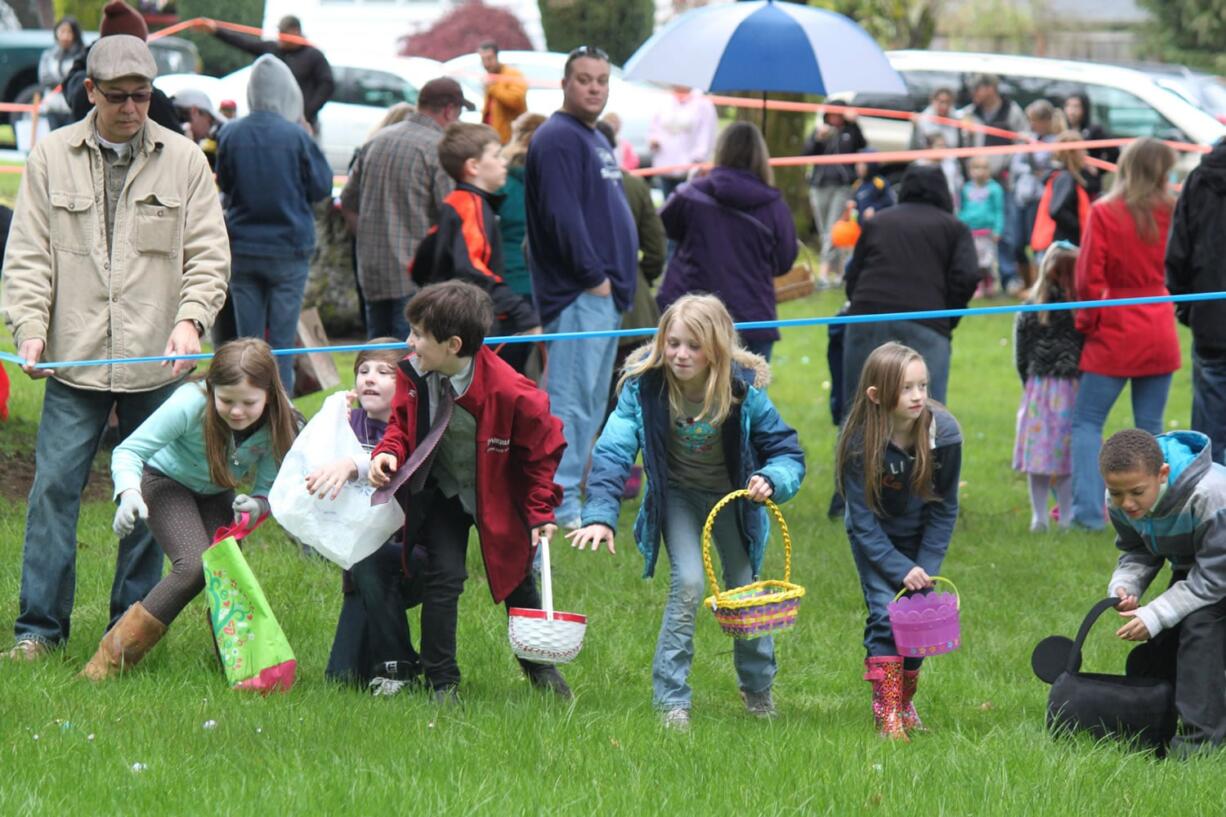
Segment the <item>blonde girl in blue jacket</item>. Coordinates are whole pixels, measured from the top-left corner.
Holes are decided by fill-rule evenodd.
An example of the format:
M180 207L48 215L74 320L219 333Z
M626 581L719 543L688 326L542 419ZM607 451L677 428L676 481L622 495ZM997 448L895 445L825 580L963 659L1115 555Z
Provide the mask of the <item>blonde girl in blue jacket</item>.
M753 500L783 502L794 496L805 474L804 458L795 431L784 423L765 392L770 370L766 360L741 348L729 313L719 298L708 295L687 295L674 302L662 315L655 339L630 355L619 383L619 400L595 447L580 528L568 535L577 549L606 547L613 553L622 488L641 450L648 487L634 526L635 541L645 560L644 577L653 576L662 538L671 565L669 594L653 663L653 701L666 727L683 731L689 728L692 695L688 680L693 658L693 636L697 611L706 591L701 552L701 530L712 507L731 490L745 487ZM713 532L726 586L737 587L754 581L762 563L768 532L766 509L760 504L739 502L718 516ZM743 700L751 715L769 718L776 714L771 691L776 670L772 639L734 640L733 657Z
M82 674L94 682L109 678L134 665L157 643L178 613L205 587L201 555L211 544L213 532L244 512L256 518L268 512L267 492L295 435L290 403L280 383L276 361L266 342L245 337L219 347L203 380L185 383L112 453L112 474L118 506L113 525L116 535L125 536L138 518L143 518L170 561L172 570L141 601L134 604L105 636ZM253 495L234 494L238 483L254 470Z

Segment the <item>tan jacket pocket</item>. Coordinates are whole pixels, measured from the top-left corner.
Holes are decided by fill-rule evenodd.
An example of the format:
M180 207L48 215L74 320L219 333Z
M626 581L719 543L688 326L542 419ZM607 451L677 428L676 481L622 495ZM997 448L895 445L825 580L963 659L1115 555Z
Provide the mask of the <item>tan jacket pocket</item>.
M135 203L133 235L133 248L138 253L149 254L174 255L178 253L181 236L180 211L181 205L179 198L171 198L154 193L150 193Z
M62 191L50 191L51 210L49 227L51 244L56 249L76 254L89 254L93 246L96 214L93 199L90 194Z

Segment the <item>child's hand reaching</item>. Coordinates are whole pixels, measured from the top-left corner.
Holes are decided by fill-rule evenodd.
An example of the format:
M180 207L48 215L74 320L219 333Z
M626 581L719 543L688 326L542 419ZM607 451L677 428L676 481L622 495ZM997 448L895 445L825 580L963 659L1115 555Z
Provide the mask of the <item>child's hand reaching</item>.
M252 521L259 519L270 512L269 502L264 497L254 497L244 494L238 494L232 502L232 508L236 523L239 519L240 515L246 513Z
M590 544L593 552L597 552L602 542L607 545L610 554L615 554L615 535L612 529L602 523L594 523L568 533L565 537L570 540L572 547L583 550Z
M754 501L760 503L771 497L773 493L773 487L768 479L759 474L755 474L749 479L746 489L749 493L749 498Z
M1121 614L1137 609L1138 605L1138 600L1136 596L1129 594L1125 587L1119 586L1115 588L1115 594L1120 600L1115 609Z
M369 481L374 487L379 488L389 483L398 468L398 461L396 456L385 452L377 455L372 459L369 472Z
M358 477L357 465L352 458L345 457L328 464L321 466L308 475L305 479L307 492L319 499L329 498L335 500L346 483Z
M118 537L123 538L132 532L137 519L148 519L148 509L139 490L130 489L123 492L120 496L120 502L113 521L113 530Z
M917 565L910 570L904 578L903 584L906 589L913 592L929 588L933 586L933 581L923 568Z
M1151 636L1147 626L1141 618L1137 617L1137 610L1133 609L1126 611L1121 611L1121 615L1132 619L1116 631L1116 635L1122 639L1132 641L1147 641Z

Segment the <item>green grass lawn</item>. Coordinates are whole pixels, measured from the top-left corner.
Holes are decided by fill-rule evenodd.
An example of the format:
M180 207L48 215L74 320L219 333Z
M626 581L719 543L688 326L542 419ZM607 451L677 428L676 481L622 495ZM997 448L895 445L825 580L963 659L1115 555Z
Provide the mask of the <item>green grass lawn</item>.
M1029 670L1031 647L1049 633L1072 635L1089 605L1102 596L1115 556L1109 534L1029 534L1025 482L1009 468L1020 385L1013 366L1010 317L965 318L955 336L949 403L966 435L961 516L944 570L963 591L963 648L928 661L917 705L933 731L908 745L889 745L874 736L862 668L863 605L842 524L825 520L835 431L829 419L825 328L791 329L777 348L772 396L808 450L809 475L799 496L783 507L795 542L793 578L808 589L797 628L777 640L779 720L766 724L748 718L737 696L729 643L708 612L700 611L694 667L694 727L688 736L664 734L650 705L650 662L666 591L667 565L653 582L641 580L642 562L625 531L634 508L627 505L616 557L555 547L555 590L559 607L589 615L585 650L564 670L577 696L566 706L534 694L520 676L507 644L503 611L491 603L475 543L470 549L470 578L460 609L459 657L464 676L462 709L438 714L422 695L379 700L325 683L322 676L340 602L338 569L301 558L272 524L255 535L245 550L299 657L299 681L291 694L263 700L229 691L215 668L202 600L192 603L145 662L128 676L96 688L76 678L104 627L115 547L109 502L87 503L82 514L74 636L63 655L38 666L0 665L0 805L3 814L343 814L912 815L1210 815L1224 812L1226 759L1165 762L1086 740L1051 741L1042 725L1047 689ZM0 504L0 621L6 629L17 613L24 502ZM0 429L0 451L26 449L37 419L38 389L13 370L14 418ZM1111 635L1115 622L1105 619L1089 638L1085 668L1121 673L1127 648ZM1175 375L1167 421L1185 426L1190 410L1189 368ZM834 313L837 296L825 294L784 306L785 318ZM767 557L766 578L779 576L783 557L776 543ZM1112 414L1109 431L1130 425L1125 399ZM308 414L319 406L319 396L299 402Z

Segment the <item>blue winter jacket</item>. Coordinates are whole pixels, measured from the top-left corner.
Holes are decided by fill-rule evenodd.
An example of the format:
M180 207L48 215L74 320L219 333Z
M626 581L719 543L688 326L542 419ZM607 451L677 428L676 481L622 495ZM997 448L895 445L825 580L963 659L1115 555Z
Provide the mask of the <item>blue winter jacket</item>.
M616 409L607 422L595 447L582 516L583 525L598 523L617 531L621 495L631 468L641 449L647 478L647 491L633 527L636 543L645 560L644 578L653 575L659 552L667 492L667 448L670 420L667 388L662 371L657 369L624 384ZM765 392L770 373L765 361L755 357L754 367L735 365L733 393L737 400L722 427L729 480L736 488L744 487L752 475L760 474L773 485L772 502L783 503L795 495L805 475L804 457L796 432L783 421ZM737 502L734 506L755 577L759 572L770 530L766 507L750 502Z

